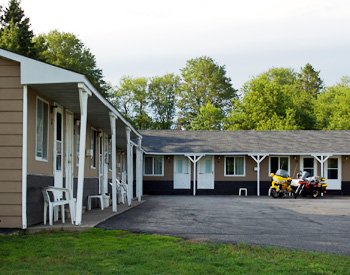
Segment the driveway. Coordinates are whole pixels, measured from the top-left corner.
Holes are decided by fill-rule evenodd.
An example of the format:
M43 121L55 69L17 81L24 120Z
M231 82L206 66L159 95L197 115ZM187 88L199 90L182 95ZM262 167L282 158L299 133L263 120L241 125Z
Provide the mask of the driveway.
M105 229L117 229L138 232L172 236L203 241L229 243L236 244L242 242L252 245L271 246L350 255L350 197L321 197L316 199L308 198L286 198L274 199L270 197L207 196L146 196L147 202L139 206L114 217L96 226Z

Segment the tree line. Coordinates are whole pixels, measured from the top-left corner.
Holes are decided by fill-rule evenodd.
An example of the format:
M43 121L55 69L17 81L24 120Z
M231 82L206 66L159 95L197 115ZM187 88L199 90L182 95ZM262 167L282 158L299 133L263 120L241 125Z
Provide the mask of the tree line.
M308 63L297 72L291 68L272 68L248 80L239 91L234 88L224 66L220 65L210 57L202 56L188 60L178 76L173 73L148 78L140 77L124 76L117 85L104 82L101 68L97 68L95 57L79 38L75 35L54 30L46 34L34 35L30 28L30 23L20 6L20 0L11 0L6 8L0 6L0 47L65 68L85 74L100 92L138 129L171 129L178 128L190 130L350 130L350 77L343 77L338 84L326 88L319 72Z

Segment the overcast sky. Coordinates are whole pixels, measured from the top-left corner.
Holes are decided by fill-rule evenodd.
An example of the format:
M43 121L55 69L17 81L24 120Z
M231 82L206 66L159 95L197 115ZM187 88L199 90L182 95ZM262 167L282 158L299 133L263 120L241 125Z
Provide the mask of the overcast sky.
M121 77L125 75L150 77L167 73L179 73L189 59L205 55L211 57L220 65L225 65L227 74L232 80L233 87L239 89L251 76L255 76L273 67L290 67L297 70L309 63L320 72L326 85L334 85L343 76L350 74L350 0L220 0L179 0L175 1L157 0L64 0L57 1L39 0L23 0L21 5L30 21L35 34L46 33L54 29L64 32L71 32L77 35L96 57L98 67L102 69L106 80L116 85ZM7 5L8 1L0 0L0 4Z

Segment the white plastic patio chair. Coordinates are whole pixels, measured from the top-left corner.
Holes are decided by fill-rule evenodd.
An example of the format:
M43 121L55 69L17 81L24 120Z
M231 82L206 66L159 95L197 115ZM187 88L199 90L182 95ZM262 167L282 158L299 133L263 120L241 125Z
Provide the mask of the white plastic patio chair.
M124 205L127 200L127 188L126 184L122 184L117 178L116 181L116 185L117 197L117 201L121 201ZM112 182L109 182L109 183L113 188Z
M52 227L53 223L53 219L55 207L57 207L61 206L61 211L62 223L65 223L65 213L64 209L66 204L70 205L69 206L71 221L73 225L75 218L74 219L75 210L75 203L73 198L72 198L70 190L66 188L62 188L50 186L42 188L42 192L44 199L44 224L46 224L47 218L47 206L49 209L49 223ZM64 191L66 199L62 199L60 195ZM52 196L50 198L50 194L51 192Z

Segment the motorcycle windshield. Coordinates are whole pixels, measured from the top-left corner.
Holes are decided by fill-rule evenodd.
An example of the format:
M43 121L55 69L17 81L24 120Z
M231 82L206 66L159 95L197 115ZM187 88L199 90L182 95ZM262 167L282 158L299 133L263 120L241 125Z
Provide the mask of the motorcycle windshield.
M302 180L304 180L305 182L306 178L308 178L310 175L310 173L306 171L304 171L302 175Z
M289 176L289 175L287 171L282 169L278 169L275 174L275 175L280 176L286 178L290 177Z

